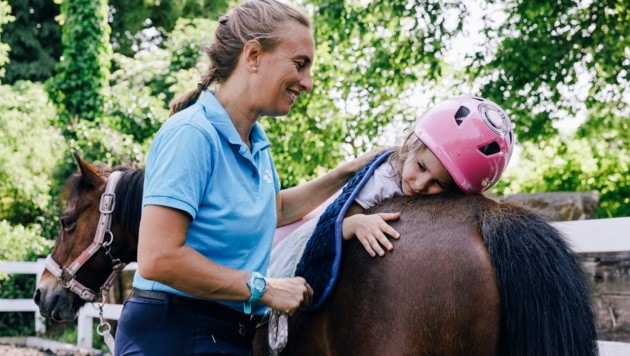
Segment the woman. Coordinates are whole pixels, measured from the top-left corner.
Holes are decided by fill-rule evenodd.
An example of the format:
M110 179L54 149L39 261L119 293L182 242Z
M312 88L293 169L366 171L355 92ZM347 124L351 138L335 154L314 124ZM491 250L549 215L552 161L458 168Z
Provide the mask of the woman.
M325 175L298 187L281 190L275 167L269 151L269 141L257 121L260 117L287 115L299 94L312 90L311 67L314 55L314 43L308 19L303 13L284 3L273 0L249 0L238 5L219 20L213 43L206 51L211 63L198 88L171 103L172 116L158 132L151 146L147 161L138 251L138 269L134 278L132 295L126 302L119 320L116 338L116 354L207 354L222 353L244 355L251 354L255 325L267 307L290 314L311 303L313 291L303 278L265 278L275 228L301 218L342 187L351 176L375 155L370 154L342 165ZM216 84L214 91L206 90Z

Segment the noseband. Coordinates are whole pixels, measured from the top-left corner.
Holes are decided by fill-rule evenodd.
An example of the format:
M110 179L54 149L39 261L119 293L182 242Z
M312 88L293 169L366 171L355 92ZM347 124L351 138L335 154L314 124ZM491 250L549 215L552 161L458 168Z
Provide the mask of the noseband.
M109 176L104 192L101 197L99 208L101 214L99 219L97 228L93 242L71 263L69 267L63 267L53 259L52 254L47 257L45 265L46 269L54 276L64 288L68 289L76 294L82 299L88 302L94 302L101 296L106 295L114 281L126 265L119 258L114 258L111 254L111 245L114 239L111 229L112 216L115 206L115 188L122 175L121 171L114 171ZM85 286L76 279L76 275L81 267L102 248L110 259L112 267L112 271L109 276L101 287L98 293Z

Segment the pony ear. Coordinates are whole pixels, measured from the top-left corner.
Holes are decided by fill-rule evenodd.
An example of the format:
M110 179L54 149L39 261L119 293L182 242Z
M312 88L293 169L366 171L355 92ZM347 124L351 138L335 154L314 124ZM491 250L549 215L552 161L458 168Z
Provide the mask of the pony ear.
M81 158L77 152L73 152L73 155L78 165L79 169L81 173L81 179L84 183L94 187L98 187L104 184L106 180L99 172L96 168L86 161Z

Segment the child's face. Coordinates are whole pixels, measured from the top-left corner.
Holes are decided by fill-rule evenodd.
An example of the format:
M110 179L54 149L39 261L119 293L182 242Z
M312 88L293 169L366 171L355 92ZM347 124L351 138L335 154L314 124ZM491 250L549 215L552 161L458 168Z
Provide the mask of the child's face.
M405 160L401 175L402 179L402 189L404 194L408 196L419 194L423 195L436 194L447 191L456 184L446 169L434 154L427 148L423 146L417 151L415 155L412 154Z

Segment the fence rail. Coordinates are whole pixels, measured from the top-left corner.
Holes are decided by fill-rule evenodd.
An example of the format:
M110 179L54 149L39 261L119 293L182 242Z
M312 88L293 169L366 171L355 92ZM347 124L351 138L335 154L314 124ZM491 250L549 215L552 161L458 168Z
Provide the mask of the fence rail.
M45 333L46 329L43 317L40 316L38 307L34 302L32 298L28 299L0 299L0 312L34 312L35 330L38 333ZM44 269L45 263L45 259L40 259L36 262L12 262L0 261L0 273L13 274L30 274L35 275L36 282L39 280Z
M566 238L572 249L578 253L630 251L630 217L584 220L552 223ZM84 348L91 348L93 339L93 318L99 318L99 310L89 302L80 309L78 317L77 346ZM0 299L0 312L13 312L18 311L34 313L36 333L45 333L45 325L37 307L32 299ZM36 262L10 262L0 261L0 273L17 274L34 274L38 282L44 269L45 259L40 259ZM122 304L105 304L103 308L104 318L108 320L118 320L122 308ZM137 264L130 264L126 269L135 269Z
M92 348L93 342L93 318L99 318L99 309L92 303L86 303L79 311L77 319L77 346L84 348ZM28 299L0 299L0 312L34 312L35 328L36 333L42 334L46 332L46 326L43 317L39 314L39 309L32 298ZM45 267L45 259L39 259L35 262L24 262L0 261L0 273L34 275L38 282ZM105 304L103 307L103 315L106 320L118 320L120 314L122 310L122 304ZM125 270L135 270L137 265L133 263L126 266Z

